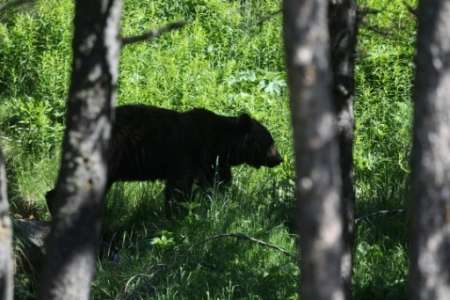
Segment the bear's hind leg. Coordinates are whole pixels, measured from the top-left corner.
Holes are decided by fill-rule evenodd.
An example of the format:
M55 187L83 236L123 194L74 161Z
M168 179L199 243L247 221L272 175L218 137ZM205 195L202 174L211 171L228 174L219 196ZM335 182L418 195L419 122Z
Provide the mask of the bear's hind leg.
M46 202L48 208L51 216L53 217L55 215L56 211L55 195L56 193L55 189L52 189L45 194Z

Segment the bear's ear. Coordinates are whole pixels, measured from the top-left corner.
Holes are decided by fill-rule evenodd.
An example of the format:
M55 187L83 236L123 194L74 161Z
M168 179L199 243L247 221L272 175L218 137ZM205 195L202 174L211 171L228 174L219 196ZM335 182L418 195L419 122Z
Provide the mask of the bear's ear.
M246 113L244 113L240 115L238 121L240 131L241 130L247 131L250 129L252 122L252 118Z

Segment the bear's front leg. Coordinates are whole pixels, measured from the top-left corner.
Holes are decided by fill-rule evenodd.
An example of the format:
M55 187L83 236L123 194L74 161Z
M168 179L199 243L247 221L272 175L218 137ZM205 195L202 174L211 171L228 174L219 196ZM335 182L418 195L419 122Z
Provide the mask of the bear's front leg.
M224 185L228 185L231 183L232 177L231 167L227 164L221 163L219 163L208 168L204 168L204 170L199 177L200 186L205 189L213 186L217 183Z
M172 219L175 212L179 212L180 207L176 204L179 202L185 201L192 191L193 179L189 177L189 178L174 179L170 179L166 181L165 194L165 211L167 219Z
M225 185L230 185L232 180L232 177L231 166L224 164L219 164L218 177L219 182L220 182Z

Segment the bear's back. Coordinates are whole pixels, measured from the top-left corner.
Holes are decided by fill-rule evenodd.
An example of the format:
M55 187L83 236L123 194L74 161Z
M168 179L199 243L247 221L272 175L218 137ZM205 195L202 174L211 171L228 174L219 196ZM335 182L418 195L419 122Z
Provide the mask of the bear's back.
M204 109L195 109L185 112L180 112L152 106L135 104L119 106L116 110L116 118L113 129L112 146L110 161L110 172L112 181L121 180L127 181L140 180L166 179L173 177L188 175L194 176L202 166L206 154L204 152L205 144L210 144L212 125L212 120L215 114Z

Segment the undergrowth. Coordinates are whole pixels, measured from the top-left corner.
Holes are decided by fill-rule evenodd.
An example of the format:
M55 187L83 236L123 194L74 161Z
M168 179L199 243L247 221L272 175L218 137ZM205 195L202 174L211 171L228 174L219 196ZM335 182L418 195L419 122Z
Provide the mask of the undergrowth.
M107 196L102 244L92 293L94 299L296 299L298 270L293 259L279 251L251 241L221 234L238 233L269 243L295 254L296 237L293 233L294 177L290 120L281 34L281 15L265 18L280 7L279 1L241 1L203 0L170 2L126 0L122 28L123 35L131 35L180 19L190 22L184 29L166 34L153 42L126 46L121 53L118 103L145 103L182 111L194 107L204 107L222 114L235 115L247 111L271 130L285 162L277 168L256 170L246 166L235 168L233 184L229 189L217 188L206 193L198 192L186 205L186 214L175 221L169 221L164 217L162 183L121 183L114 186ZM47 0L9 12L0 17L0 115L1 145L6 154L11 206L14 216L47 220L49 216L44 201L44 193L52 188L57 173L70 71L72 0ZM358 215L382 209L402 208L406 205L411 123L410 93L413 65L415 20L400 0L363 0L359 5L379 9L379 13L368 15L360 29L356 74L357 83L355 155L354 160ZM354 276L354 299L406 299L404 293L407 268L406 215L395 215L361 220L358 224ZM33 299L33 280L23 272L17 272L17 299Z

